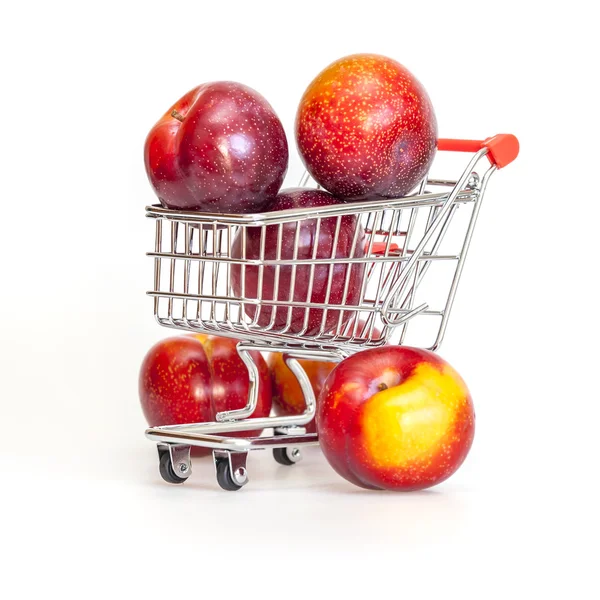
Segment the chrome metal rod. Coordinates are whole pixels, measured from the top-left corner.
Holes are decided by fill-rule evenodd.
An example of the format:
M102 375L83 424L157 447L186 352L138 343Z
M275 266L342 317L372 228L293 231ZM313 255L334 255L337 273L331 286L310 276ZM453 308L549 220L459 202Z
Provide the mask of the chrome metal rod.
M299 435L282 435L259 437L235 438L219 435L212 435L189 431L171 431L160 428L148 428L145 433L146 438L159 443L176 444L185 444L193 446L242 452L247 451L290 447L311 446L318 445L318 437L316 433Z
M247 418L242 420L221 422L217 421L198 423L160 426L152 429L169 432L178 432L180 431L192 433L214 434L231 432L250 431L274 427L282 427L301 426L306 424L312 420L314 413L311 415L306 412L298 415L256 418Z
M245 407L241 409L218 412L215 417L218 422L225 422L250 417L254 412L258 403L259 389L259 381L260 377L258 369L250 352L242 343L238 343L237 348L238 354L248 369L249 383L248 400Z
M296 377L299 383L305 402L306 406L304 414L308 420L304 424L308 423L315 417L316 407L316 401L312 385L305 371L298 361L298 360L288 355L284 355L285 362L288 367Z
M475 154L451 193L440 210L435 220L426 232L417 246L408 263L403 270L401 275L389 291L382 305L382 320L388 325L395 325L395 322L389 317L388 312L390 306L393 302L396 294L404 285L411 273L412 269L416 267L418 259L422 254L426 245L429 241L435 231L442 222L451 208L455 200L468 181L475 166L483 156L487 154L487 148L484 148Z
M159 253L153 252L149 252L145 254L150 257L169 259L177 259L189 261L197 261L205 263L228 264L232 264L254 266L262 266L307 265L331 265L340 264L341 258L313 258L299 259L295 258L281 259L249 259L233 258L217 256L187 256L175 253L171 253L163 252ZM393 253L388 255L375 255L360 257L343 258L344 264L350 264L388 262L408 262L411 256L401 256ZM430 260L457 260L459 257L453 254L446 254L442 255L426 255L418 258L419 261Z
M310 175L308 171L305 171L301 178L299 183L299 187L305 187L307 184L310 178Z
M325 217L358 214L387 209L398 210L396 209L437 205L443 205L448 197L448 192L436 194L431 193L420 196L409 196L405 198L373 200L330 205L317 208L313 207L297 209L289 209L265 213L245 214L230 214L177 211L156 206L146 206L146 216L185 223L205 223L211 225L215 222L219 222L222 226L230 225L245 225L255 227L275 223L294 222L305 219L313 219L318 216ZM456 200L468 202L474 199L471 189L462 189L457 194Z
M454 277L451 285L449 294L444 311L444 315L442 319L435 342L430 348L433 352L437 349L443 341L450 313L454 302L455 296L471 241L481 205L482 200L489 180L491 176L496 170L496 166L491 166L484 175L481 182L481 188L479 200L475 203L461 252L461 257L457 265Z

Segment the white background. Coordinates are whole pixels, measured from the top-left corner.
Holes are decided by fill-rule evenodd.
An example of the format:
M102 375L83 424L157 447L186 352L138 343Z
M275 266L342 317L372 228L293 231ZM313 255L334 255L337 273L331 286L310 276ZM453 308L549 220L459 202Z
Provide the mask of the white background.
M334 2L41 2L5 3L0 13L1 144L0 444L2 591L3 597L136 597L170 594L305 597L408 597L515 598L546 597L597 598L599 437L597 245L598 199L596 188L598 125L597 65L593 60L598 32L587 2ZM144 294L151 284L152 264L143 254L152 247L153 226L144 219L144 206L154 200L143 169L142 148L146 132L173 101L200 82L231 78L256 88L272 103L287 128L291 152L288 184L295 185L302 171L291 132L297 103L308 82L332 60L353 52L378 52L399 60L418 76L431 94L442 137L482 138L502 131L518 134L523 151L516 162L492 177L441 355L462 373L472 392L477 410L477 434L470 456L457 474L435 490L405 495L362 491L339 478L315 450L291 470L277 466L267 454L250 456L250 485L237 494L218 490L209 461L195 461L193 477L183 486L168 486L159 479L155 447L143 437L144 422L137 399L137 371L145 351L168 332L153 323L151 301Z

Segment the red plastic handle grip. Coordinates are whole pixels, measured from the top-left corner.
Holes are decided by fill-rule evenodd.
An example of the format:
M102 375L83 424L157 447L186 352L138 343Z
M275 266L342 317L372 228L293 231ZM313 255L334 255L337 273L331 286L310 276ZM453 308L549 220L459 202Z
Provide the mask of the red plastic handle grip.
M437 144L438 150L445 151L470 152L476 152L485 147L488 149L488 157L491 163L500 169L506 166L515 160L519 152L519 143L517 138L511 134L498 134L483 141L469 140L445 139L439 139Z

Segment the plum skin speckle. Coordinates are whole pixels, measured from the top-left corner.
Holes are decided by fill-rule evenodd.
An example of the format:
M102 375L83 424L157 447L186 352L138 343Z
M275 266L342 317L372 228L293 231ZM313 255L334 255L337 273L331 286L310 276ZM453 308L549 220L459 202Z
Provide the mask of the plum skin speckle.
M225 213L250 213L259 211L277 195L288 168L288 145L283 127L275 112L266 99L250 87L231 81L204 83L186 94L167 111L147 136L144 153L147 175L162 205L170 209Z
M435 155L437 140L437 122L432 104L423 86L404 66L394 60L374 54L357 54L340 59L327 67L309 85L301 100L296 117L296 138L298 149L308 171L319 184L338 197L349 200L401 197L410 192L427 173Z

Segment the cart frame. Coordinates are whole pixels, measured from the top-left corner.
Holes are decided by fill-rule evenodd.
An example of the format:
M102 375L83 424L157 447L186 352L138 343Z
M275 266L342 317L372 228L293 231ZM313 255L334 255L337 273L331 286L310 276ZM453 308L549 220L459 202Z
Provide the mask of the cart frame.
M212 449L218 483L226 490L239 490L248 480L246 461L248 451L272 449L278 463L290 465L301 459L300 447L319 444L317 434L306 433L304 426L315 417L316 401L309 379L298 360L340 361L352 353L387 343L396 332L399 344L404 344L409 324L418 316L439 317L439 326L432 343L424 347L435 351L442 343L487 184L492 174L516 158L519 148L515 136L504 133L482 141L439 139L438 149L474 153L457 181L424 178L413 195L402 198L355 202L314 208L245 215L230 215L175 211L156 206L146 207L146 215L156 221L155 250L147 254L155 259L154 289L147 293L154 298L154 315L160 326L239 339L237 350L249 372L249 398L244 408L217 413L215 422L169 425L147 428L145 437L157 443L161 476L170 483L183 483L191 474L190 446ZM261 418L251 417L257 405L259 375L251 351L281 352L300 385L307 406L302 414ZM440 261L453 261L455 268L443 308L432 311L426 302L414 305L418 289L431 265ZM317 223L317 240L321 225L335 223L333 249L330 256L297 257L300 223ZM459 252L447 255L438 251L459 205L469 206L471 211ZM341 258L335 254L342 224L354 218L351 255ZM328 273L326 302L315 302L311 294L316 273ZM330 302L334 267L342 270L345 283L341 301ZM293 256L286 256L283 249L284 225L294 223L296 233ZM260 256L245 256L250 228L260 232ZM301 269L309 275L307 296L298 300L294 288ZM228 433L273 428L273 434L256 437L232 437ZM359 273L360 294L348 304L351 274ZM231 283L233 268L241 272L242 294L234 294ZM270 298L264 298L262 280L271 274L275 288ZM287 272L292 288L285 299L277 290ZM266 250L267 231L277 231L276 248ZM475 170L486 157L490 162L481 178ZM248 272L259 276L254 293L246 282L251 281ZM242 255L232 252L236 237L241 237ZM427 210L421 235L416 233L418 219ZM309 181L305 174L301 188ZM170 247L163 248L166 237Z

